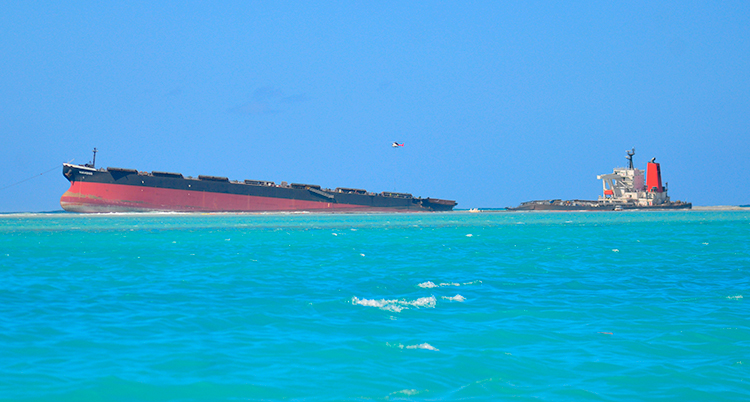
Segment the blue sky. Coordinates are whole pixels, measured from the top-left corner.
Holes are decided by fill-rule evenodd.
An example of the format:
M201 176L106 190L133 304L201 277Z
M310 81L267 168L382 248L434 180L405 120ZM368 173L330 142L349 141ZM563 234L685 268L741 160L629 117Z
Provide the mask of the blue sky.
M64 162L88 163L93 148L98 147L97 165L251 179L311 183L329 187L355 187L375 191L398 191L459 201L459 208L513 206L530 199L565 198L595 199L602 191L596 176L626 164L625 151L635 147L637 168L656 156L673 199L688 200L697 205L733 205L750 203L747 181L750 163L750 2L497 2L222 2L22 2L5 3L0 18L0 153L6 169L0 180L0 212L59 210L59 198L69 185L59 169L40 175ZM405 143L404 148L391 148L393 140Z

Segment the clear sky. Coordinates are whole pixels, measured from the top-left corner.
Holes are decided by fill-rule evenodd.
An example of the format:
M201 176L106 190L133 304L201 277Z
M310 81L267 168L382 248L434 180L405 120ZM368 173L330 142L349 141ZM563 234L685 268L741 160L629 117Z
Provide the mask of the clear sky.
M458 200L458 208L513 206L530 199L569 198L595 199L602 191L596 176L626 164L626 150L636 147L636 168L656 156L673 200L686 200L698 205L750 204L750 1L447 2L254 2L75 2L5 1L0 17L0 156L4 166L0 184L0 212L60 210L59 198L69 185L61 173L61 162L87 163L97 146L97 165L228 177L318 184L324 187L352 187ZM403 148L391 148L393 141L406 143Z

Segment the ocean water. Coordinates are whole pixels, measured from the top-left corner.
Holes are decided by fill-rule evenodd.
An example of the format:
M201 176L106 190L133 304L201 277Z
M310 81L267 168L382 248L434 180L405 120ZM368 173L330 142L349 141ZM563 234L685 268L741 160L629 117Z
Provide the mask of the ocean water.
M646 212L631 211L611 213L512 213L213 215L149 214L117 215L34 214L0 215L0 401L532 401L734 401L750 399L750 211L692 211Z

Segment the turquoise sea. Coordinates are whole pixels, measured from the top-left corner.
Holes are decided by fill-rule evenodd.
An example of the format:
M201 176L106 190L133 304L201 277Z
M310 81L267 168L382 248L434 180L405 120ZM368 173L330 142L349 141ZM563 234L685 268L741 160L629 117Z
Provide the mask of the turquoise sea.
M305 214L236 215L134 214L116 215L26 214L0 215L0 401L604 401L750 401L750 219L750 211L692 211L563 213Z

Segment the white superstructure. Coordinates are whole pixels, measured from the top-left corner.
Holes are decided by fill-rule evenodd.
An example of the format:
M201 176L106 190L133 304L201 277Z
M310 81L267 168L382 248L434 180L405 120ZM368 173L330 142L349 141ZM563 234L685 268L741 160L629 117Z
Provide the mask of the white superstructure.
M630 165L626 168L615 168L611 174L598 175L597 179L602 180L603 190L603 195L599 196L599 201L606 204L617 204L641 206L656 206L670 202L666 186L662 187L661 180L660 165L656 163L654 157L647 165L647 171L634 168L632 158L635 153L634 148L626 154Z

